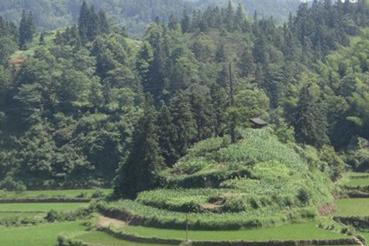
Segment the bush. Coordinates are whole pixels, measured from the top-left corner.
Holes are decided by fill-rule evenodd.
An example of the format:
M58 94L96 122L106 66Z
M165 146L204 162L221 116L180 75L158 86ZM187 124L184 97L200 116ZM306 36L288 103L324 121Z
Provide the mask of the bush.
M301 202L301 204L305 205L309 204L310 199L310 195L306 189L302 188L298 190L298 192L297 197L300 202Z
M92 195L91 197L95 199L100 198L104 198L105 196L103 191L101 190L96 190Z
M0 189L3 189L9 191L23 192L27 190L26 186L21 182L17 182L12 179L12 177L8 176L7 175L4 180L0 182Z
M50 223L57 221L59 218L59 214L54 210L50 210L47 214L45 218L48 222L52 222Z

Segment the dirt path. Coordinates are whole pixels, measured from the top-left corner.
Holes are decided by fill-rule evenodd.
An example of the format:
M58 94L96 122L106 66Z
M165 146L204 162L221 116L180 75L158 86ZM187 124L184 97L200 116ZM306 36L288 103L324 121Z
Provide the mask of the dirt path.
M353 239L354 237L354 240L359 244L357 245L364 246L366 245L362 243L361 240L360 240L356 237L354 235Z
M100 215L97 222L96 227L99 228L105 228L111 226L118 227L123 227L127 225L124 221L119 220L107 217Z

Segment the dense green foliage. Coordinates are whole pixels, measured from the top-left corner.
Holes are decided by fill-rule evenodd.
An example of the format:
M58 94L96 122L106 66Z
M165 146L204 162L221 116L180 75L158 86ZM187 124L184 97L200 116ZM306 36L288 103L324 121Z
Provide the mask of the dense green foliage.
M350 90L343 94L338 84L350 77L349 65L336 64L332 61L344 61L344 58L333 58L353 48L343 49L327 56L333 50L344 45L350 45L350 36L358 34L368 23L368 7L361 2L355 4L339 2L333 5L327 2L313 2L311 7L302 3L295 17L291 17L285 25L277 26L273 20L256 17L252 20L245 16L243 8L229 3L225 8L211 7L202 12L196 10L192 15L186 14L180 19L173 17L166 23L158 21L149 27L142 41L129 39L119 30L110 27L104 11L97 11L90 5L83 3L77 25L54 33L42 33L39 41L28 44L32 52L12 55L12 43L18 39L15 26L2 20L5 36L9 41L2 53L0 72L1 92L0 111L0 170L0 188L21 190L25 188L19 181L29 187L50 187L55 186L74 187L110 185L118 169L123 171L123 177L144 177L130 167L124 170L124 163L135 163L138 157L147 156L145 167L152 166L150 170L161 170L162 160L169 167L173 166L193 144L210 137L222 137L228 134L235 140L241 137L240 129L250 127L250 118L259 117L269 121L281 141L309 144L319 148L315 158L323 161L319 167L333 178L338 178L344 164L329 144L340 150L348 150L351 139L339 133L344 125L351 136L358 135L365 138L365 96ZM236 159L240 150L236 148L219 154L225 161L236 162L248 160ZM220 183L240 170L225 169L218 171ZM359 66L355 76L365 76L365 58L360 52ZM150 181L149 187L130 182L138 191L156 186L159 182ZM143 136L139 127L151 125L154 130ZM280 161L277 156L271 156L267 161ZM146 141L149 151L141 150ZM149 103L145 94L149 94L153 101ZM366 45L354 41L352 45ZM235 155L233 160L227 159L229 155ZM150 173L146 168L135 168ZM150 108L145 108L144 104L151 104ZM253 156L259 162L266 161ZM250 170L242 170L246 175ZM356 85L363 86L365 81Z
M27 43L32 42L35 29L33 22L33 16L31 12L26 13L24 10L22 13L22 17L19 26L19 37L18 44L21 49L25 49L27 44Z
M25 12L19 27L0 18L1 44L0 65L0 189L23 191L27 188L76 187L98 187L114 185L114 197L136 199L97 205L101 212L120 216L142 225L183 228L187 221L186 214L190 213L189 225L197 229L230 229L268 225L316 217L318 210L333 203L333 181L339 179L346 163L355 169L366 171L369 165L368 125L368 44L369 8L363 1L355 3L325 1L300 5L295 16L290 16L284 25L279 25L271 18L247 18L242 5L235 6L230 2L222 7L212 7L190 13L163 15L148 27L142 40L128 38L125 31L112 25L104 11L105 2L93 6L83 1L76 25L50 33L33 34L32 15ZM262 119L270 125L261 129L249 129ZM20 48L29 50L15 52L17 40ZM54 213L49 213L50 222L58 216Z
M1 17L0 18L0 65L5 65L9 56L13 54L16 50L17 46L18 32L17 27L11 22L7 21ZM9 75L4 70L3 72L3 67L0 68L2 76L1 78L2 82L2 87L5 82L4 80L7 80Z
M221 138L211 138L194 145L174 166L161 172L163 186L168 188L139 193L135 203L124 201L113 205L112 215L115 207L122 208L121 212L141 224L158 225L167 227L180 226L184 222L179 218L184 218L186 213L191 213L193 226L201 228L227 228L250 227L261 225L267 225L293 219L314 216L314 212L306 216L306 211L334 201L331 194L333 186L329 178L329 169L325 173L321 172L322 166L329 165L317 156L313 157L309 152L314 150L304 150L293 143L287 144L282 144L269 128L262 129L241 131L241 139L235 144L231 144L227 137ZM124 191L124 186L115 188ZM123 197L133 198L123 193ZM174 217L177 222L170 222ZM291 213L289 219L285 215ZM133 183L139 184L140 180Z
M315 219L316 213L315 208L301 208L282 211L270 211L261 210L241 212L225 213L213 213L209 212L199 213L188 213L171 211L166 209L161 209L150 206L144 205L138 202L130 200L122 200L109 203L102 203L98 204L98 211L105 215L127 220L131 221L131 225L140 225L150 227L155 227L173 229L181 229L185 228L187 223L193 230L237 230L243 228L252 228L264 226L272 226L293 221L297 222Z
M106 1L88 0L87 2L96 6L97 9L104 9L110 15L111 22L124 25L130 33L139 34L144 33L147 25L158 17L166 23L172 15L180 18L185 10L189 13L196 9L204 9L210 6L218 5L223 6L227 5L228 0L209 0L205 1L191 0L155 0L157 1L143 0L136 1L128 0L110 0ZM64 1L48 0L32 0L24 1L9 0L0 2L0 15L15 22L18 22L24 9L32 11L35 19L35 22L39 29L43 31L63 27L77 23L79 10L81 2L80 0L68 0ZM280 20L285 20L290 12L296 12L300 0L239 0L235 1L242 3L251 16L256 11L260 14L268 17L271 15Z

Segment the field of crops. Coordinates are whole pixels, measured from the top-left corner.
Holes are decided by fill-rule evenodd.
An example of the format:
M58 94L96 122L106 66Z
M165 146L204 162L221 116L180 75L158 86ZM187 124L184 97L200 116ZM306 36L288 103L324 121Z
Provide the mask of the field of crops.
M248 129L241 132L243 138L236 144L230 144L228 138L212 138L198 143L188 151L187 155L180 159L173 168L165 170L160 174L167 183L167 189L162 189L140 193L136 201L146 206L137 205L134 209L130 204L124 205L134 214L142 214L148 221L150 217L161 225L166 224L166 220L174 220L178 224L182 223L184 214L169 214L173 212L196 213L194 223L206 226L210 223L217 228L224 222L224 228L231 226L237 227L273 224L282 221L292 220L297 217L304 217L305 215L298 216L296 212L304 208L309 208L323 204L332 203L334 199L331 193L333 186L327 175L312 165L317 151L310 147L308 154L303 148L281 143L268 127L264 129ZM213 212L218 214L210 216L205 212ZM308 160L313 160L310 165Z
M123 240L118 239L104 232L94 231L90 232L88 232L75 237L75 239L80 240L86 243L97 245L112 246L166 246L162 244L159 245L157 244L147 244L143 243L131 242Z
M100 203L98 207L100 212L108 215L112 213L121 217L129 217L142 225L166 228L173 228L180 229L185 228L186 222L194 229L228 230L244 228L251 228L274 225L284 223L287 221L292 221L312 220L316 215L316 211L312 208L304 208L286 211L284 213L276 211L259 209L252 214L246 212L232 213L190 213L190 214L160 209L149 206L143 205L137 202L129 200L124 200L120 201L114 202L108 204L104 203Z
M349 187L365 187L369 186L369 173L358 173L348 172L350 173L346 173L343 178L339 183L342 186Z
M67 223L43 224L35 226L28 226L24 227L10 228L0 227L0 245L9 246L51 246L56 245L56 240L58 235L63 232L70 233L77 233L82 232L86 229L78 222L69 222Z
M4 199L4 198L8 199L27 198L90 198L97 194L98 193L101 195L107 195L111 193L113 191L110 189L96 189L98 190L92 189L77 189L75 190L42 190L30 191L18 192L0 191L0 199Z
M213 231L189 231L189 240L218 240L235 241L239 240L252 241L285 240L309 240L314 239L318 240L346 238L347 236L318 228L314 222L309 223L285 225L277 227L248 230L220 231L215 232ZM170 230L141 227L129 226L123 229L126 233L146 237L157 237L167 239L173 239L186 240L186 232L183 230Z
M165 188L140 193L135 201L125 200L107 202L102 200L95 203L97 211L113 221L119 219L132 222L128 226L123 222L117 230L126 234L149 238L173 239L184 240L188 236L192 240L257 241L280 240L325 240L351 238L334 231L342 231L343 227L333 227L332 231L322 229L317 226L318 206L333 203L333 185L327 175L314 166L314 149L306 150L300 147L283 144L267 129L243 131L244 139L233 145L222 138L215 138L198 143L198 147L189 150L189 154L182 158L173 168L162 172L163 182L167 182ZM96 231L85 231L85 227L78 222L62 222L68 220L80 220L79 215L68 217L58 217L59 214L73 214L62 212L72 211L89 206L88 200L109 195L112 190L54 190L17 192L0 192L0 199L37 199L32 202L22 202L0 203L0 220L10 220L19 216L22 220L2 224L9 227L0 227L0 245L19 246L48 246L55 245L57 237L61 233L90 244L105 246L149 246L145 244L132 243L116 238L107 233ZM369 216L369 198L367 199L343 199L337 201L337 211L335 215L342 216ZM354 186L365 183L369 177L350 174L341 182L350 183ZM98 226L101 218L98 213L86 215L82 210L82 218ZM36 202L44 198L68 198L55 202ZM27 218L37 218L41 220L27 223ZM32 226L23 227L24 224L37 224ZM185 229L188 225L189 231L186 236ZM59 223L46 224L55 221Z
M336 214L339 216L369 216L369 198L357 198L353 199L343 199L337 200L336 204L337 206L337 210Z
M85 207L88 206L88 203L5 203L1 204L0 202L0 213L9 212L47 212L51 210L60 211L68 211L77 209L81 207Z

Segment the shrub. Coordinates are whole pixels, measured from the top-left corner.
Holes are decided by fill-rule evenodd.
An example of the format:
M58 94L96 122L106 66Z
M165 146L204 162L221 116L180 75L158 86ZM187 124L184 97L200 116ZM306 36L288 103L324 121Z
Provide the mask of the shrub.
M6 176L4 180L0 182L0 189L3 189L9 191L23 192L26 191L26 186L22 184L24 183L14 181L11 176Z
M96 190L92 195L91 197L95 199L100 198L101 198L105 197L104 192L101 190Z
M81 192L80 194L75 197L80 198L86 198L87 197L87 193L85 192Z
M54 222L58 220L59 219L59 215L58 212L57 212L54 210L50 210L47 214L45 218L48 222Z
M298 190L298 192L297 197L300 202L304 205L310 204L309 203L310 199L310 195L306 189L302 188Z

